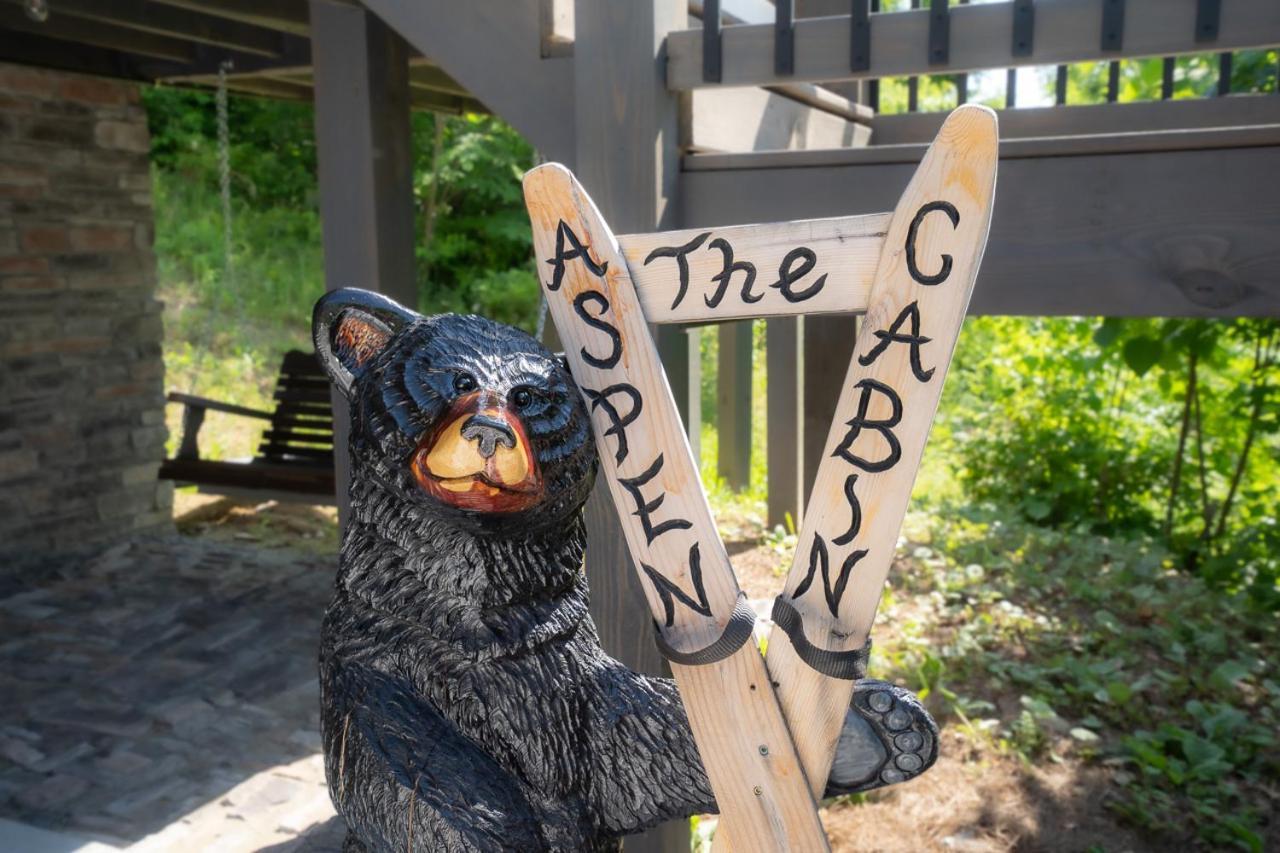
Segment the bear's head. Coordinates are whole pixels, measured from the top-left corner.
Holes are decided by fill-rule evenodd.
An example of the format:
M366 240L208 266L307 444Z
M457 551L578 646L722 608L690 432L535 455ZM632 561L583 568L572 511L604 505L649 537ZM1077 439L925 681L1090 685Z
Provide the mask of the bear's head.
M584 505L595 475L595 456L585 404L565 364L530 336L516 329L475 316L448 315L422 316L379 294L354 288L329 292L317 303L312 320L316 353L333 382L351 404L352 482L379 485L416 511L477 532L532 531L563 523Z

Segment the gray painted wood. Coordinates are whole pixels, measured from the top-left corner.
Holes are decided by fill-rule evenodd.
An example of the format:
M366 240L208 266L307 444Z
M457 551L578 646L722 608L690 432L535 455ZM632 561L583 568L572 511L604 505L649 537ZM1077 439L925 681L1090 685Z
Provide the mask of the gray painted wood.
M323 0L311 0L311 12L315 89L315 116L326 291L351 286L380 291L411 307L416 307L411 150L407 44L375 17L359 8ZM335 462L340 523L344 524L349 506L348 413L344 399L334 390Z
M752 321L739 321L721 324L717 327L718 343L717 383L716 387L718 447L717 472L730 488L739 491L750 486L750 466L752 435Z
M856 341L857 321L855 315L814 315L805 317L803 338L804 364L802 379L804 385L803 450L803 494L808 496L812 490L825 445Z
M780 79L773 69L773 24L726 27L722 36L723 86L770 85L782 82L839 80L948 73L993 68L1113 59L1117 55L1103 51L1099 37L1103 0L1055 0L1037 5L1033 51L1027 56L1012 56L1013 3L964 5L950 10L950 50L947 64L930 64L927 49L930 12L926 9L877 15L873 24L870 70L855 73L849 70L850 16L798 20L795 25L795 75ZM1164 0L1127 0L1122 57L1177 55L1203 51L1205 45L1195 42L1195 3ZM1236 0L1223 4L1221 26L1214 50L1235 50L1265 47L1280 42L1280 7L1271 0ZM702 79L702 33L692 30L671 35L668 85L678 91L709 85Z
M679 164L679 103L664 87L662 46L667 32L688 25L684 0L581 0L575 7L575 52L569 94L574 146L572 166L615 233L673 228ZM607 486L600 479L587 507L588 535L587 571L591 589L591 611L606 651L636 670L657 674L668 671L653 642L653 625ZM689 405L699 386L690 380L698 354L690 352L690 334L671 326L658 332L659 350L686 427L698 405ZM626 841L627 851L644 853L688 849L690 832L686 822L672 822ZM472 82L442 59L442 65L479 96L486 97ZM501 83L528 98L526 87L512 85L505 68ZM541 110L545 103L542 97L533 100Z
M1225 140L1250 140L1249 147L1202 148L1218 131L1197 131L1088 137L1067 157L1071 141L1043 140L1042 153L1061 142L1058 156L1006 156L1040 140L1015 140L1003 145L992 232L969 313L979 314L1182 316L1280 316L1280 248L1273 236L1280 231L1280 127L1221 132ZM856 162L855 151L838 152L844 163L818 164L796 151L786 161L805 165L785 169L774 155L737 155L737 165L760 164L751 168L701 170L685 168L681 221L690 225L717 225L874 212L892 209L924 151L913 146L896 146L897 156L877 162ZM1202 147L1177 147L1192 140Z
M1146 133L1156 131L1237 127L1280 123L1280 99L1268 95L1229 97L1061 107L1026 108L997 111L1002 141L1030 137L1078 136L1095 134ZM879 115L871 122L876 145L927 144L933 140L948 112Z
M118 26L156 35L171 37L267 57L278 57L282 53L279 32L141 0L113 0L109 5L94 0L58 0L52 6L51 16L65 16Z
M155 3L207 14L225 19L273 29L297 35L307 35L309 31L308 20L308 4L294 0L282 3L264 3L259 0L174 0L150 0Z
M769 526L786 525L788 516L793 529L798 531L801 525L805 493L803 487L803 444L801 440L804 406L803 382L798 381L803 364L803 317L770 318L766 321L767 423L766 451L767 455L767 522Z
M472 94L526 137L546 159L574 166L574 60L570 58L542 58L540 49L542 29L540 3L458 2L451 0L365 0L365 5ZM579 19L578 32L583 33Z

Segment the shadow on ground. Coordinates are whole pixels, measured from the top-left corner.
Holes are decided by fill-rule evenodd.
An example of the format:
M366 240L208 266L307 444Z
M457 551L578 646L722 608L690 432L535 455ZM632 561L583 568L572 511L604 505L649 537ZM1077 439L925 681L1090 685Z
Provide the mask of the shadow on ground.
M333 583L333 558L206 537L172 536L134 540L81 559L64 561L41 576L29 572L23 589L6 588L0 601L0 725L0 816L40 827L61 830L114 843L135 842L218 798L256 773L314 755L319 749L316 663L319 625Z

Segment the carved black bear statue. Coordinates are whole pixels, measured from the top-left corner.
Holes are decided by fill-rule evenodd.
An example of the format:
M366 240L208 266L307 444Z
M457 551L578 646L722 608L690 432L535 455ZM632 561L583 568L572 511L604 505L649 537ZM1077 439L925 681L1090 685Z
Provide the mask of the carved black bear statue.
M595 450L585 405L564 364L525 333L473 316L421 316L375 293L340 289L316 305L313 330L318 357L350 404L351 502L334 597L324 619L320 659L323 739L328 783L335 807L348 826L346 851L615 850L620 837L667 820L716 809L674 682L639 675L602 653L588 610L582 509L595 477ZM911 695L880 682L862 681L854 696L830 792L862 790L919 775L936 757L936 727Z

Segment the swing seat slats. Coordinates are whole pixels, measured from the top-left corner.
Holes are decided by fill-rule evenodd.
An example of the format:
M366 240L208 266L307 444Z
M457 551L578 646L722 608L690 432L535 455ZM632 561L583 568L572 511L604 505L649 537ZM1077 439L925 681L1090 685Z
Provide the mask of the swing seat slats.
M294 502L333 504L335 499L332 411L326 378L312 354L295 350L285 353L273 395L274 411L260 410L181 393L169 393L167 400L184 406L182 439L175 457L163 460L158 477L186 485L196 485L201 492L258 500L273 499ZM257 450L257 456L247 462L200 459L198 433L208 410L269 422Z

